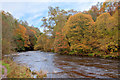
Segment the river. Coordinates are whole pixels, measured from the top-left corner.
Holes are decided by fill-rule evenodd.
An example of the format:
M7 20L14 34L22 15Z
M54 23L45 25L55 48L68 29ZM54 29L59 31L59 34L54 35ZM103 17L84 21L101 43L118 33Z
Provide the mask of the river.
M38 71L42 70L46 72L47 74L47 78L118 78L118 75L119 75L118 72L118 68L119 62L118 60L106 59L99 58L87 57L74 56L62 55L55 53L49 52L33 51L29 51L27 52L23 52L17 53L20 55L18 56L13 57L13 59L16 63L21 64L26 64L31 70L32 71Z

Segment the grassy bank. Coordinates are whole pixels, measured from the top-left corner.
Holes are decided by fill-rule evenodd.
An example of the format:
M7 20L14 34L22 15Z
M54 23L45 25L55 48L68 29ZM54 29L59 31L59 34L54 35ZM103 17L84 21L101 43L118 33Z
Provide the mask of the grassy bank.
M77 54L79 53L75 54L71 52L67 54L70 55L82 56L95 57L103 58L114 59L120 59L120 57L119 52L107 54L104 52L99 52L87 53L81 53Z
M119 59L120 58L119 53L119 52L107 54L102 52L95 52L93 53L89 53L88 56L96 57L105 58L115 59Z
M61 55L65 55L78 56L82 56L95 57L103 58L114 59L120 59L120 53L119 52L115 52L107 54L107 53L100 51L102 52L98 52L86 53L77 53L73 52L65 53L60 53ZM54 51L47 51L41 50L40 51L46 52L50 52L57 53Z
M14 62L10 59L8 58L4 58L2 61L2 66L5 66L7 70L7 76L5 77L10 78L34 78L34 76L35 74L37 78L41 78L46 77L46 74L41 71L39 72L35 71L33 72L27 67L23 65L19 65ZM2 70L3 75L4 74L4 70Z

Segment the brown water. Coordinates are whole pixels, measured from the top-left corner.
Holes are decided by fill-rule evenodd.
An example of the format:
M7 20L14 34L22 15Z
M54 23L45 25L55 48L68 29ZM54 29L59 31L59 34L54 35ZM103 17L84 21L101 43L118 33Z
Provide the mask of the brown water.
M119 62L118 60L106 59L96 58L86 57L74 56L60 55L55 53L47 52L33 51L29 51L27 52L23 52L19 53L18 52L19 56L14 57L14 61L21 64L27 64L27 65L32 71L36 70L37 71L43 70L43 71L47 72L47 78L118 78L118 75L119 75L118 72L118 68Z

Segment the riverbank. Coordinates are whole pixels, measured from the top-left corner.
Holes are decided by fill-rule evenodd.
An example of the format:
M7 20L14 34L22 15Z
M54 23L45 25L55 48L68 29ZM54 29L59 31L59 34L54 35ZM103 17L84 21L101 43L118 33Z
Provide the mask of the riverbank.
M19 65L17 64L9 58L4 58L1 62L2 64L1 65L5 67L7 69L7 73L6 74L3 68L2 71L2 75L5 74L3 78L34 78L35 75L36 77L37 78L42 78L46 76L46 74L41 71L36 71L32 72L29 68L24 65Z
M87 57L85 56L90 57L94 57L108 59L120 59L120 53L118 52L111 53L107 54L104 52L100 52L86 53L78 53L80 54L76 53L76 54L72 52L68 52L70 53L58 53L56 54L66 55L77 56L81 56L85 57L83 56ZM55 53L53 49L53 51L49 51L39 50L40 51L47 52L51 52Z
M81 54L67 54L65 55L78 56L83 56L84 57L85 56L90 57L94 57L107 59L120 59L119 53L106 54L102 52L95 52L93 53Z
M15 56L13 57L15 62L19 64L23 63L24 64L28 65L28 66L31 70L32 71L36 70L37 71L43 70L44 71L47 73L47 77L45 78L94 78L92 77L97 78L118 78L118 69L119 61L115 59L105 59L101 58L80 56L66 55L61 55L57 53L48 52L36 51L29 51L27 52L21 52L19 56Z

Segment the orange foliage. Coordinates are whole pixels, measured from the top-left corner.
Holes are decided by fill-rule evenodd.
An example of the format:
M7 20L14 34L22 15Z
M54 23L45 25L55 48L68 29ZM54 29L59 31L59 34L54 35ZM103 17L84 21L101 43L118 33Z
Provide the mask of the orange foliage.
M28 47L28 44L30 44L29 39L29 37L30 36L26 35L26 29L23 25L19 24L19 26L15 31L15 35L17 35L15 36L20 35L23 40L22 40L24 44L23 46L26 47ZM19 39L19 41L18 44L20 41ZM18 40L17 39L17 41L18 41Z
M65 41L65 36L60 32L56 32L55 38L54 45L55 52L60 53L68 53L69 49L69 46L66 40Z
M29 30L32 31L35 35L36 33L36 31L32 29Z

